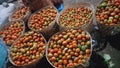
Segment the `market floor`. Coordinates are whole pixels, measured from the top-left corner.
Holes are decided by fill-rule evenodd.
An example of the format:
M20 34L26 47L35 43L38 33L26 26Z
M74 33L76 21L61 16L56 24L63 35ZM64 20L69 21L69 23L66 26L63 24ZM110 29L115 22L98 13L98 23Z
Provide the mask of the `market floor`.
M120 66L120 61L119 63L120 59L120 43L119 39L120 41L120 36L116 36L118 37L116 38L111 39L105 49L99 52L99 54L103 56L105 54L109 54L111 58L111 60L115 65L111 68L119 68ZM120 34L119 33L119 35L120 35Z

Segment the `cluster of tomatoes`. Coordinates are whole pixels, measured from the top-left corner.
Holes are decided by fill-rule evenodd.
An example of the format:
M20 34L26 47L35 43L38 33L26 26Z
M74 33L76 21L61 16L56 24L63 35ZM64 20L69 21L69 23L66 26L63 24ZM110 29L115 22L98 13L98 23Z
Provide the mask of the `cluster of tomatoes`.
M46 7L36 12L32 15L28 21L28 27L34 31L29 31L25 33L20 37L20 36L24 30L25 29L24 24L22 21L12 21L10 25L7 25L4 29L0 31L0 36L2 37L6 44L13 44L10 49L10 55L9 53L10 59L15 65L26 65L32 63L33 63L43 57L44 52L45 54L46 42L43 36L39 33L36 31L40 31L49 27L55 20L57 15L57 11L54 7L50 6L48 7ZM48 44L48 48L46 52L47 53L46 56L49 62L55 67L60 68L73 67L81 64L89 60L92 51L91 44L91 39L90 35L86 31L79 29L67 29L52 36L49 41ZM69 8L64 11L60 16L58 20L59 24L63 27L72 28L80 27L82 26L90 23L93 13L91 9L83 6L82 7L76 8ZM97 8L96 13L96 17L99 22L106 25L115 25L120 23L120 0L103 0ZM26 14L26 13L30 11L31 10L27 7L23 7L17 10L12 16L13 19L22 19ZM14 41L18 38L20 38L16 41Z
M110 25L111 26L116 25L120 23L120 0L103 0L97 8L96 15L97 20L101 23L106 25Z
M92 10L88 9L90 8L84 7L80 7L78 8L69 8L64 12L60 15L59 21L60 25L64 27L71 28L79 27L85 24L90 23L90 22L92 15Z
M44 51L45 51L46 43L44 37L39 33L32 31L30 31L26 33L15 42L10 49L10 58L15 65L23 65L33 63L43 57Z
M10 24L4 26L4 28L0 31L0 35L3 39L3 42L4 40L6 44L10 45L17 39L19 38L17 37L21 37L20 36L23 32L25 28L24 23L23 21L13 21L11 22L10 23Z
M31 11L30 10L29 7L21 6L23 7L20 7L15 11L11 17L11 20L21 20L27 16L25 15L29 14L27 13Z
M87 61L89 58L91 54L91 39L90 35L86 32L80 29L68 29L68 30L61 32L58 34L56 34L50 39L48 47L48 51L47 56L48 60L52 63L52 65L58 68L60 68L73 67L81 64Z
M39 31L44 29L51 25L52 22L53 24L53 20L54 22L56 17L57 11L54 7L48 6L50 7L47 7L45 8L40 11L39 11L32 15L28 23L29 23L29 26L32 30Z

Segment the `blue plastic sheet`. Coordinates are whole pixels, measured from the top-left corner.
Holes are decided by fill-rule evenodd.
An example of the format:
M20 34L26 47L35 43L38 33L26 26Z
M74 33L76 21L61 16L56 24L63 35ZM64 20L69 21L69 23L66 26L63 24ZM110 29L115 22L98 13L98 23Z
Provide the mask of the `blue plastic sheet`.
M8 54L6 45L3 43L2 39L0 39L0 68L4 68L5 67L6 59L7 61L7 56Z
M61 5L57 8L59 12L64 8L64 5L63 4L59 4Z

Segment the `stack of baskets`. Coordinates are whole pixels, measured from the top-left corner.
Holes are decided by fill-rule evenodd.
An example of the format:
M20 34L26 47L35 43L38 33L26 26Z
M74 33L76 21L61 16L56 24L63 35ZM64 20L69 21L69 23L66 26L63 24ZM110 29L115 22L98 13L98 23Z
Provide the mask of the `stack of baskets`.
M22 9L17 12L18 9L14 12L12 16L9 17L10 22L7 29L5 26L0 28L1 29L0 34L4 41L7 40L7 41L11 38L9 32L12 31L16 32L15 34L17 34L17 38L16 35L14 39L11 41L8 42L10 42L10 46L9 59L12 64L19 67L33 67L38 61L42 59L43 56L45 56L50 64L54 67L57 68L66 68L83 66L84 67L88 65L89 64L89 60L92 53L92 39L90 34L93 28L93 22L95 19L95 10L92 4L91 4L87 2L79 2L77 3L72 3L65 6L63 10L59 13L56 8L52 5L50 5L38 10L32 14L30 11L31 10L26 11L22 10ZM104 32L103 27L104 25L106 28L106 25L102 24L101 26L101 21L98 20L98 17L97 20L101 31ZM21 28L21 25L19 23L22 19L22 29L19 28ZM17 28L21 30L20 31L22 32L17 32ZM41 7L36 7L36 9L40 8ZM25 31L29 29L31 31ZM96 16L98 12L97 10L96 14ZM16 16L14 15L15 13L16 15ZM17 21L17 24L14 23L16 23ZM27 29L25 28L28 27ZM39 0L35 0L37 1ZM27 22L27 26L26 24Z

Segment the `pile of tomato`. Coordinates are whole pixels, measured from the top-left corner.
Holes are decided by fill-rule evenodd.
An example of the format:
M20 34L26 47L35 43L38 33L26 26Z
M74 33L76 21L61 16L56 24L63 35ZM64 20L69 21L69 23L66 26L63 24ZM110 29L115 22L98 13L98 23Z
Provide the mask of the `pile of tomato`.
M41 10L33 14L29 20L28 24L29 22L29 26L32 30L39 31L40 31L46 28L51 25L52 22L53 24L53 20L54 22L56 17L57 11L54 7L50 6L45 8L44 8Z
M17 37L21 37L20 36L24 31L25 28L24 23L23 21L14 21L10 22L10 24L6 25L2 28L0 32L0 36L2 37L4 42L9 45L10 45L17 39L19 38Z
M24 65L33 63L38 60L42 58L44 54L46 46L46 42L43 36L39 33L32 31L30 31L26 33L15 42L10 49L10 58L13 63L18 66L20 65Z
M92 15L92 10L86 7L81 7L77 8L69 8L63 12L60 16L59 21L58 21L60 25L64 27L71 28L79 27L85 24L90 23L90 22Z
M21 20L26 17L26 16L30 11L29 7L21 6L23 7L20 7L17 9L16 10L11 17L11 20Z
M110 25L111 26L116 25L120 23L120 0L103 0L99 5L97 8L96 15L97 20L101 23L106 25Z
M56 34L50 39L48 47L47 57L51 64L56 67L59 68L73 67L81 64L87 61L89 58L91 54L91 38L89 34L85 31L80 29L69 29L67 30L66 30L57 34Z
M43 8L32 14L28 21L28 25L24 24L24 22L22 21L18 21L18 19L21 19L25 17L30 10L28 7L23 6L19 8L18 8L16 12L15 11L11 17L11 19L13 19L17 21L12 21L7 25L3 26L5 27L1 29L0 33L0 37L2 37L5 43L9 45L13 45L10 48L9 60L15 65L17 66L21 66L28 65L34 63L42 58L45 52L46 57L48 61L53 67L62 68L71 68L82 64L89 61L92 51L91 44L92 46L92 39L90 35L87 31L81 29L77 29L80 27L84 27L84 25L90 24L92 20L94 13L94 9L89 8L85 6L75 7L70 7L60 12L60 15L58 19L57 16L58 12L55 7L51 6L46 6L48 7ZM120 0L103 0L97 7L95 15L96 15L96 18L101 24L108 25L112 26L120 24ZM48 42L48 47L46 47L46 43L47 45L45 38L39 32L45 29L49 29L48 27L55 23L56 20L56 18L59 26L67 28L63 31L61 31L57 33L50 38ZM25 29L26 26L32 30L30 31L28 31L24 33ZM50 31L48 31L48 34L50 34ZM46 34L45 36L50 36Z

